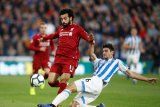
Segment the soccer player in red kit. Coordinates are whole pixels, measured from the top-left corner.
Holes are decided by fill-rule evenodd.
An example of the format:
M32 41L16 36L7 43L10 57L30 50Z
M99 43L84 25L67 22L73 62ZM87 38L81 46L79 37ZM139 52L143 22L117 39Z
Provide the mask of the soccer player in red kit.
M47 26L44 22L42 22L40 23L40 27L39 29L40 33L39 34L35 34L32 39L30 44L29 49L35 51L35 54L33 56L33 74L38 73L38 71L41 67L45 72L44 77L46 79L48 78L48 74L50 70L50 59L49 61L50 54L50 50L51 50L53 54L54 49L54 45L53 41L48 39L48 40L39 41L41 40L39 39L46 36L46 32L45 34ZM30 95L34 95L36 94L35 91L35 87L32 87L31 85L30 91Z
M51 40L57 38L58 38L58 46L56 52L54 63L52 66L50 71L49 74L48 82L50 86L55 87L60 87L58 91L58 94L63 91L66 87L67 86L67 82L70 78L74 76L75 70L77 68L79 59L80 58L79 45L80 39L82 38L88 42L89 43L93 41L93 39L94 39L92 34L88 35L86 31L81 27L73 22L74 14L73 16L73 11L70 9L64 9L60 11L60 19L61 25L55 33L48 36L42 38L42 40ZM60 76L60 78L58 81L58 77Z

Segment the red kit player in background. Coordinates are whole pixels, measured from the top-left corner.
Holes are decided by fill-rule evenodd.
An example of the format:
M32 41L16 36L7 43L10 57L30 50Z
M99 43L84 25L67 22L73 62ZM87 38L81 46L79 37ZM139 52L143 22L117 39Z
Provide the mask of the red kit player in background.
M46 79L48 78L48 74L50 70L50 59L49 61L50 55L50 49L53 55L54 48L54 44L52 40L46 40L40 41L40 37L41 38L46 36L46 30L47 26L44 22L40 22L39 33L40 34L35 34L32 39L30 44L29 49L35 51L35 54L33 56L33 74L38 73L38 71L41 67L45 72L44 77ZM30 91L30 95L34 95L36 94L35 91L35 87L32 87L31 85Z
M74 17L73 12L71 9L64 9L60 11L60 19L61 25L55 33L48 36L42 38L42 40L51 40L57 38L58 38L58 46L56 52L54 63L51 68L50 72L49 73L48 82L51 87L60 87L58 91L58 94L63 91L66 87L67 86L67 82L70 78L74 76L75 70L77 68L79 59L80 58L79 45L80 39L82 38L88 42L89 43L93 42L94 37L93 34L88 35L86 31L81 27L73 22ZM59 75L60 77L58 81L58 79Z

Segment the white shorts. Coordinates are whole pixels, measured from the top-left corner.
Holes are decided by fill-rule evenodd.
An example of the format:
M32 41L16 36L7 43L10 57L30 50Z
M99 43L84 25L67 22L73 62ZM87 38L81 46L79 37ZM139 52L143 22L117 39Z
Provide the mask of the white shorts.
M127 63L129 64L133 64L131 63L135 64L138 64L140 58L140 54L131 54L127 53Z
M77 88L78 93L79 91L78 95L74 98L74 101L76 101L80 104L87 104L92 102L98 97L101 92L103 88L103 83L101 79L96 76L94 76L90 78L86 78L78 80L74 82Z

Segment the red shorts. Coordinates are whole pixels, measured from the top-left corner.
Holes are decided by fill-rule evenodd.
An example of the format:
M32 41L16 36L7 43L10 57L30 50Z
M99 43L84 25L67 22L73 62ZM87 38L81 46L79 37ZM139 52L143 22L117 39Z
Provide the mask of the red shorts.
M41 67L42 69L49 68L49 70L51 65L50 61L46 60L41 61L39 60L33 60L33 71L34 73L38 73L38 71Z
M51 68L50 72L53 72L57 74L62 75L63 73L67 73L71 74L71 77L73 77L75 72L75 69L78 68L72 65L67 64L55 63L54 63Z

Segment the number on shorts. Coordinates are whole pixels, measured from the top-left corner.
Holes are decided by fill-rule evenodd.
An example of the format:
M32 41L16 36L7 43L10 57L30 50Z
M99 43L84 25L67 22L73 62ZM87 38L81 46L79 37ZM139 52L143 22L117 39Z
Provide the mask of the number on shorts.
M88 82L92 79L86 79L85 78L86 82Z

